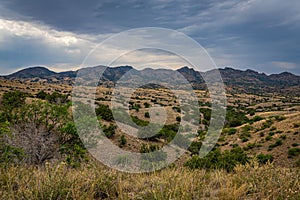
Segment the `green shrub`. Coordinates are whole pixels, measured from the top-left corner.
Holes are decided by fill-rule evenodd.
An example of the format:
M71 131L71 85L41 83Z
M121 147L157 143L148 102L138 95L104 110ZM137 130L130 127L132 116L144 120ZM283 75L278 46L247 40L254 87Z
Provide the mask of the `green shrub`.
M228 135L232 135L236 133L238 131L234 128L230 128L228 131Z
M269 135L265 138L266 140L267 141L268 141L272 139L273 137Z
M290 148L288 151L288 155L291 156L298 156L300 153L300 148L296 147L294 148Z
M249 120L246 116L245 113L241 112L242 111L237 111L236 108L232 107L228 106L230 107L227 107L226 118L226 122L225 127L234 127L239 126L245 123L249 122Z
M122 135L119 142L120 144L119 145L120 147L124 147L126 145L127 141L124 135Z
M147 121L143 121L145 120L139 119L139 118L135 116L131 116L132 121L137 125L140 126L144 127L142 126L148 126L149 122Z
M293 127L296 128L300 127L300 123L293 123Z
M68 96L66 95L64 95L55 91L56 92L54 92L51 94L47 94L45 99L51 103L55 103L62 104L66 103L70 100L68 100Z
M287 136L285 135L281 135L280 138L284 140L286 140Z
M143 115L147 118L150 118L150 116L149 112L147 112Z
M264 154L260 153L260 154L256 156L257 159L259 163L264 164L266 164L268 162L272 162L273 160L273 156L269 154Z
M188 149L191 153L192 155L199 154L200 148L201 150L202 142L200 141L193 141L189 147L188 148Z
M146 108L150 108L150 104L146 102L144 104L145 109Z
M109 107L109 106L101 104L99 104L95 111L97 116L99 116L103 119L107 121L112 121L114 119L113 116L112 112Z
M254 116L251 121L255 122L265 119L263 117L259 116Z
M276 133L272 132L269 132L268 135L270 136L272 136Z
M104 125L103 127L103 131L106 137L110 138L113 137L113 136L115 133L116 126L114 125L110 125L108 126Z
M200 108L199 111L203 116L206 121L209 121L211 117L211 109L209 108Z
M284 116L274 116L275 120L280 121L285 120L287 118Z
M181 112L181 108L176 106L172 107L172 109L176 112L180 113Z
M44 100L45 100L48 94L47 92L46 94L46 92L42 90L43 91L39 91L36 95L36 99L37 98Z
M189 160L184 165L192 169L204 168L205 169L216 169L220 168L224 169L228 171L232 171L237 164L244 164L248 163L250 158L247 155L240 147L236 147L229 151L227 150L222 153L221 153L220 149L215 149L213 150L207 155L203 158L197 157L199 156L194 156Z
M22 92L18 91L13 91L11 92L7 92L3 94L1 102L3 107L11 109L14 108L19 107L25 104L26 94Z

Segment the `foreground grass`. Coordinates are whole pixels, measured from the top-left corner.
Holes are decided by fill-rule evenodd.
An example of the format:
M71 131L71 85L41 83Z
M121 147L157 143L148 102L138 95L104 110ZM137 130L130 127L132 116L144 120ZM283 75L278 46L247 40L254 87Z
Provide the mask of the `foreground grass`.
M279 168L275 167L271 164L259 167L254 163L248 165L236 167L233 173L228 173L221 170L205 171L207 170L191 170L182 167L176 168L169 168L158 172L146 174L128 174L119 172L100 166L90 164L77 169L68 168L64 163L54 165L47 165L44 167L11 167L1 168L0 179L0 195L1 199L300 199L300 169L295 169Z

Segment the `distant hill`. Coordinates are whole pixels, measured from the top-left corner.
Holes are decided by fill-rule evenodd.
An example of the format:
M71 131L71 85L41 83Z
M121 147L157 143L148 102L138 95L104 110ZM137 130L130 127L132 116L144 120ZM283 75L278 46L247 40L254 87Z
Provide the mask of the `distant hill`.
M276 92L294 95L300 93L299 89L297 89L300 85L300 77L289 72L285 72L278 74L267 75L253 70L239 70L227 67L219 70L223 80L229 91L231 90L249 93L270 92ZM103 72L103 77L99 80L103 82L110 82L115 83L125 74L130 71L130 72L136 80L142 77L151 80L151 77L158 79L170 81L176 81L176 74L174 70L164 69L151 69L149 68L141 70L137 70L130 66L107 67L99 65L101 66L84 68L86 71L93 73L93 70L99 70ZM3 77L10 80L21 79L29 81L45 81L51 83L65 83L70 84L74 83L78 71L54 72L44 67L36 66L38 67L33 67L27 68ZM205 89L206 85L202 76L206 76L215 72L215 70L204 72L195 71L194 69L186 66L176 70L178 72L182 75L192 84L195 89Z
M32 67L26 68L9 75L5 76L6 78L11 79L27 79L34 78L39 77L37 78L42 78L54 75L58 74L57 73L50 70L44 67L36 66L37 67Z

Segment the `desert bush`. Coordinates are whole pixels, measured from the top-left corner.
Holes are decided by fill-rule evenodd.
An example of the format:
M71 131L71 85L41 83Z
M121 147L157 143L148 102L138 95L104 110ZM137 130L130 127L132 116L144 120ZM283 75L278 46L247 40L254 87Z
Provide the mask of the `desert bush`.
M51 94L46 94L46 97L45 98L48 102L58 104L63 104L69 102L68 97L68 96L55 91L56 92L54 92Z
M267 136L266 136L265 140L268 141L272 139L273 137L269 135Z
M215 149L213 150L207 155L203 158L199 158L198 156L194 156L184 164L186 166L192 169L204 168L205 169L217 169L219 168L224 169L228 171L232 171L236 165L240 164L244 164L248 163L250 159L244 151L239 147L237 147L229 151L227 150L222 153L219 149Z
M300 127L300 123L293 123L293 127L296 128Z
M188 149L191 153L192 155L199 154L200 148L201 150L202 142L200 141L193 141L188 148Z
M49 95L49 94L42 90L40 91L36 94L36 98L38 98L44 100L46 99L47 95Z
M147 102L145 102L144 105L145 108L150 108L150 104Z
M286 117L284 116L274 116L275 120L280 121L282 121L286 119Z
M144 116L147 118L150 118L150 116L149 112L145 112Z
M269 154L264 154L260 153L260 154L256 156L257 159L259 163L264 164L266 164L268 162L272 162L273 160L273 156Z
M101 104L99 104L95 111L97 116L99 116L103 119L107 121L112 121L114 119L113 116L112 112L109 107L109 106Z
M281 135L280 138L284 140L286 140L287 136L285 135Z
M133 116L131 116L132 121L137 125L143 127L144 126L148 126L149 124L149 122L138 118L139 117Z
M292 148L291 147L288 151L288 155L292 157L293 156L298 156L300 153L300 148L296 147Z
M10 123L6 121L1 121L0 124L0 167L3 163L5 165L9 163L19 163L24 154L23 150L19 148L14 147L7 143L7 138L13 137L12 136L10 129Z
M181 112L181 108L176 106L173 106L172 109L176 112L180 113Z
M211 115L211 109L209 108L199 108L199 112L203 115L203 117L206 121L210 121Z
M22 149L24 153L24 157L22 161L29 164L41 164L48 160L60 158L59 147L64 137L60 130L65 123L70 119L68 112L69 105L56 105L45 102L35 101L29 104L26 104L21 107L14 109L13 114L11 118L11 125L12 133L13 137L7 137L5 142L13 147Z
M80 166L82 162L88 161L87 151L78 134L74 122L68 122L61 128L59 136L60 149L59 150L61 154L65 155L65 160L67 164L73 167L78 167Z
M13 91L9 92L5 92L2 97L1 102L2 106L2 110L4 108L10 110L17 107L23 106L25 104L26 94L22 92L18 91Z
M226 118L225 127L234 127L239 126L245 123L249 122L249 120L246 116L245 113L241 112L242 111L238 111L233 107L227 107Z
M127 141L124 135L122 135L119 141L119 145L120 147L124 147L126 145Z
M260 116L254 116L251 121L255 122L263 120L264 118Z
M232 135L236 133L238 131L234 128L230 128L228 131L228 135Z
M101 128L103 128L103 131L106 137L111 138L112 138L115 133L116 126L115 125L111 125L107 126L105 125Z

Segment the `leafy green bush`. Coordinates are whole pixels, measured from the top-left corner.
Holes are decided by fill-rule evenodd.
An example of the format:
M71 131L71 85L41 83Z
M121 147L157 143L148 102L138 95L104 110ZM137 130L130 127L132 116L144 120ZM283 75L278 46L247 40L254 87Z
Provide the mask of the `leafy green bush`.
M273 157L272 155L268 154L264 154L260 153L260 154L256 156L257 159L259 163L264 164L266 164L268 162L272 162L274 158Z
M206 121L210 121L211 115L211 109L209 108L200 108L199 111L203 116Z
M255 122L265 119L263 117L259 116L254 116L251 121Z
M265 138L266 140L267 141L268 141L272 139L273 137L269 135Z
M18 107L23 106L25 104L26 94L22 92L18 91L13 91L11 92L7 92L3 94L1 102L3 107L4 108L8 108L9 110Z
M150 118L150 116L149 112L147 112L143 115L147 118Z
M202 142L200 141L193 141L189 147L188 148L188 149L191 153L192 155L199 154L200 148L201 150Z
M227 106L226 119L225 127L236 127L248 122L249 122L249 120L246 116L245 113L241 112L242 111L237 111L236 108L229 106L228 108Z
M228 171L232 171L236 165L240 164L244 164L248 163L250 158L247 155L240 147L236 147L229 151L227 150L222 153L219 149L215 149L213 150L207 155L203 158L197 157L199 156L194 156L184 164L186 166L192 169L204 168L205 169L216 169L220 168L224 169Z
M55 103L62 104L69 102L68 97L67 95L64 95L60 93L55 91L56 92L54 92L51 94L47 94L45 98L45 99L51 103Z
M103 131L106 137L110 138L113 137L113 136L115 133L116 126L114 125L110 125L108 126L104 125L103 127Z
M119 141L120 144L119 145L120 147L124 147L126 145L127 141L124 135L122 135Z
M39 91L36 95L36 99L37 98L44 100L46 99L46 98L49 94L42 90L43 91Z
M300 153L300 148L296 147L295 148L291 148L288 150L288 154L290 157L294 156L298 156Z
M228 131L228 135L232 135L236 133L238 131L234 128L230 128Z
M172 107L172 109L176 112L180 113L181 112L181 108L176 106Z
M107 121L112 121L114 119L113 116L112 112L109 107L109 106L101 104L99 104L95 111L97 116L99 116L103 119Z
M274 116L275 120L280 121L285 120L287 118L284 116Z
M293 123L293 127L296 128L300 127L300 123Z
M145 101L144 106L145 108L149 108L150 106L150 104L146 102Z
M273 136L275 133L271 131L271 132L268 133L269 136Z
M150 123L149 122L138 118L139 117L133 116L131 116L132 121L137 125L140 126L144 127L142 126L146 126Z

